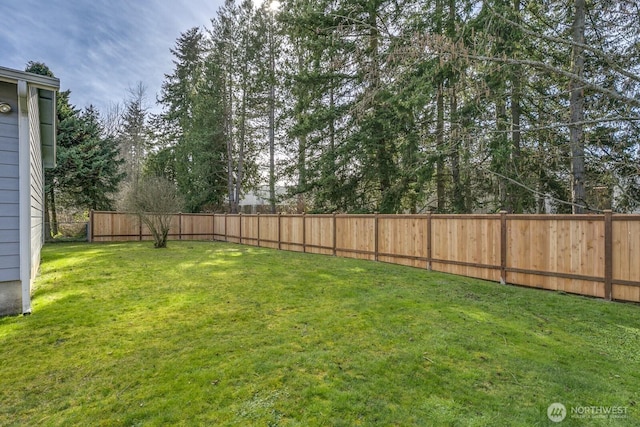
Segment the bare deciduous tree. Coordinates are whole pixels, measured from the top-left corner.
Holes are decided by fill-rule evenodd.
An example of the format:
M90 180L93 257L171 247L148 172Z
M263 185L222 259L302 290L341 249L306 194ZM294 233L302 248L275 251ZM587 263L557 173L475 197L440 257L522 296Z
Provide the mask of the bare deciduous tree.
M139 216L141 220L149 229L154 239L154 248L166 248L168 235L171 225L171 219L173 214L181 211L184 203L181 196L178 193L175 184L164 178L160 177L143 177L129 188L123 201L123 209Z

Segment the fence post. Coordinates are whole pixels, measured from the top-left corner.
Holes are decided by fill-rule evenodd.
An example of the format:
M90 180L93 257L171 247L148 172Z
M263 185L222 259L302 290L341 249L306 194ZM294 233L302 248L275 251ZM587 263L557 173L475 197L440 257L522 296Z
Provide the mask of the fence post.
M500 240L500 258L501 262L500 269L500 284L506 284L507 282L506 272L507 258L507 211L502 210L504 211L500 211L500 227L501 231Z
M427 238L426 236L427 242L427 267L428 271L432 271L432 213L430 210L427 214Z
M224 241L227 242L228 242L228 230L227 226L228 222L228 214L229 213L225 212L224 217Z
M260 247L260 212L257 212L257 246Z
M378 262L379 256L378 254L379 250L379 239L378 235L379 227L379 221L378 212L374 212L374 234L375 232L374 241L374 260Z
M182 215L181 211L178 215L179 223L179 240L182 240Z
M94 211L92 208L90 211L89 222L87 232L87 238L88 242L92 242L93 240L93 229L94 215Z
M239 243L242 244L242 212L240 212L239 215Z
M604 269L605 272L604 277L604 298L609 301L612 300L612 291L613 269L613 238L612 215L612 210L604 210L604 240L605 248L604 261L605 262Z
M282 213L280 212L278 212L278 250L281 250L281 223Z
M303 252L306 253L306 214L304 211L302 214L303 233Z
M336 256L337 251L336 250L337 243L336 232L336 213L333 213L333 217L332 215L333 221L333 237L332 235L333 241L333 256Z

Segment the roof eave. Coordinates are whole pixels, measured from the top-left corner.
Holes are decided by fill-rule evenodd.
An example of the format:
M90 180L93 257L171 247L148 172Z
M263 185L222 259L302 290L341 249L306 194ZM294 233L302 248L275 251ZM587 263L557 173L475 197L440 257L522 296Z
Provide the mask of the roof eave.
M60 81L58 78L45 76L7 68L0 66L0 81L4 81L12 83L16 83L19 81L25 81L31 85L43 89L55 91L59 90L60 86Z

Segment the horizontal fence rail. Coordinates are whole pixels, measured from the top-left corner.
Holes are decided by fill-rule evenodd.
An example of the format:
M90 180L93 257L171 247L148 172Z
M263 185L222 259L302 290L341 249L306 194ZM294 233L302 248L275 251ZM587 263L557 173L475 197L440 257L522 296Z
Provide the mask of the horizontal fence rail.
M323 215L263 214L173 214L169 238L177 240L214 240L286 250L364 259L406 265L436 271L500 282L616 300L640 302L640 215L619 215L606 212L602 215L514 215L505 213L489 215L450 215L434 214L412 215L358 215L336 214ZM106 242L153 239L151 233L137 216L126 213L93 211L90 216L89 241Z

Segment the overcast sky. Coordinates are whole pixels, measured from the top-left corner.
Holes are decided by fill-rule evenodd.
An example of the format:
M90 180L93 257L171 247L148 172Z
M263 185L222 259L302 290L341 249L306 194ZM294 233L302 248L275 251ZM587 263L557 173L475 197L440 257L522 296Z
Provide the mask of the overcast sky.
M223 0L23 0L0 0L0 66L24 71L27 61L45 62L61 82L61 90L71 89L71 103L81 109L93 103L103 113L110 104L121 102L128 96L128 88L134 87L141 81L147 88L147 97L150 108L154 104L165 74L172 72L173 68L171 49L181 33L195 26L208 28Z

